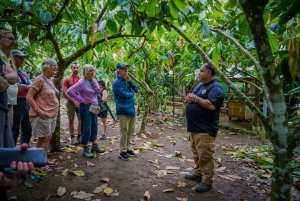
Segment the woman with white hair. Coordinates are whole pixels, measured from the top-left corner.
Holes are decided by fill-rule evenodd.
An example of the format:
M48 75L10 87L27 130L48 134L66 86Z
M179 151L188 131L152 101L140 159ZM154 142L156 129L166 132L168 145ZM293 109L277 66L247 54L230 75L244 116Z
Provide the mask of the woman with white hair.
M59 91L55 87L53 83L53 77L56 73L57 69L57 63L53 58L44 59L41 65L42 74L40 76L36 77L28 92L26 98L30 106L29 116L30 118L33 134L38 139L36 147L44 148L47 154L49 145L51 138L56 126L56 121L58 113L58 109L59 105L58 96ZM57 165L53 162L48 160L47 165L39 168L37 169L41 171L51 172L52 170L49 166Z
M105 150L100 148L96 142L97 138L98 128L98 114L93 113L93 111L89 109L94 106L98 106L97 94L101 94L101 89L99 88L97 80L94 77L96 72L94 67L89 64L85 64L82 69L83 80L82 78L74 85L67 90L67 93L71 99L75 100L76 102L80 103L79 108L80 116L82 121L81 132L81 138L80 143L83 144L84 149L82 153L84 157L90 158L94 158L93 152L100 153L106 152ZM92 146L90 150L88 143L92 141Z

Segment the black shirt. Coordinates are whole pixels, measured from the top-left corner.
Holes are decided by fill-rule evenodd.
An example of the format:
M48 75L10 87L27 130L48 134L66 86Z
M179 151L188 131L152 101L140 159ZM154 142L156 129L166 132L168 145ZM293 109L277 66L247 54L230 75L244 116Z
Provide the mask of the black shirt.
M217 108L214 110L210 110L206 109L198 104L193 102L192 103L188 103L186 107L187 129L188 132L201 133L208 133L213 136L216 136L219 128L219 121L220 109L222 105L224 98L224 92L220 84L216 80L212 80L211 82L205 84L201 83L195 86L195 87L191 92L203 99L207 99Z

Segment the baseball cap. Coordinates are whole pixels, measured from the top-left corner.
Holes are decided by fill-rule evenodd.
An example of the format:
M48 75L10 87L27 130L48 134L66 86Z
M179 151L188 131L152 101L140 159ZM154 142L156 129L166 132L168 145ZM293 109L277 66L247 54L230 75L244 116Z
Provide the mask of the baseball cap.
M104 86L105 86L105 82L103 80L99 80L98 83L99 84L103 85Z
M126 67L129 67L129 65L124 62L122 62L122 61L118 63L116 67L122 69Z
M30 57L22 52L23 51L17 50L13 50L12 53L13 56L18 56L21 57L28 58Z

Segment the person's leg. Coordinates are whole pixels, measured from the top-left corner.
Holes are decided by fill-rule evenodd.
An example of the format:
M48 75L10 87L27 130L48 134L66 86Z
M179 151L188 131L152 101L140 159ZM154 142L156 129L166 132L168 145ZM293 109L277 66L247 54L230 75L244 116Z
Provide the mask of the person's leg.
M77 140L79 141L81 137L81 128L82 122L80 117L79 108L77 108L76 111L77 116L78 120L77 133L78 131Z
M107 119L105 118L101 118L101 119L103 126L103 134L106 135L107 135Z
M68 120L68 126L71 139L71 144L76 144L77 141L76 140L74 137L74 123L75 111L76 109L72 102L68 101L67 100L66 105Z
M9 105L8 108L9 106L8 117L8 118L10 126L11 128L13 125L13 105Z
M105 151L105 149L100 148L96 141L97 140L98 126L98 114L92 114L91 112L92 117L91 126L92 130L91 128L91 136L90 141L92 142L92 146L91 150L92 154L93 152L100 153L104 153Z
M20 126L23 119L24 113L24 106L22 101L18 99L17 101L17 105L15 105L13 106L14 112L13 118L12 131L14 139L15 144L15 146L19 137L20 131Z
M84 105L86 104L81 103L79 108L80 112L81 122L82 120L81 131L81 137L80 142L83 146L84 148L82 153L83 155L84 156L88 158L92 158L94 157L89 148L88 143L91 137L91 128L92 116L90 111L89 113L89 105Z
M118 117L120 125L120 135L121 133L120 140L120 151L123 152L127 152L127 140L129 129L129 124L128 117L127 117L124 115L119 115Z
M7 112L1 111L0 112L0 147L7 147L11 148L16 146L15 145L11 130L10 125L9 127L9 122L7 114Z
M32 129L30 121L29 114L30 106L26 100L25 99L23 113L23 118L21 122L21 128L22 132L21 135L20 144L24 143L28 143L26 144L30 145L30 141L32 134Z
M214 169L214 147L215 137L212 136L207 133L205 134L200 134L200 142L197 146L196 148L197 148L201 154L199 160L199 162L202 174L202 182L210 185L213 183Z
M127 151L129 151L133 150L132 145L133 134L135 130L135 126L136 118L134 117L132 118L128 118L129 129L127 139Z

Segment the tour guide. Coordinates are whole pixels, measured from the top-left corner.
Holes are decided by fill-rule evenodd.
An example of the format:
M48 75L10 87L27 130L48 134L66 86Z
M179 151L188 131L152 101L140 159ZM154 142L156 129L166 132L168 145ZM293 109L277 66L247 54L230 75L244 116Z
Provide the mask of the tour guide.
M187 131L190 132L190 136L191 146L196 166L194 170L196 173L189 173L185 175L185 178L191 180L197 180L201 182L195 186L196 191L202 192L210 190L212 187L214 172L214 144L219 126L219 121L220 109L224 99L224 92L220 84L214 79L215 73L208 63L204 63L200 69L198 76L200 83L187 95L186 100L188 103L186 107Z
M135 153L132 148L132 140L133 134L135 129L136 113L134 105L134 96L138 91L136 86L130 79L128 72L128 65L122 61L117 64L117 76L112 85L114 97L116 104L116 111L117 117L120 123L120 130L121 134L120 139L120 155L119 155L122 160L129 160L129 157L138 157Z

